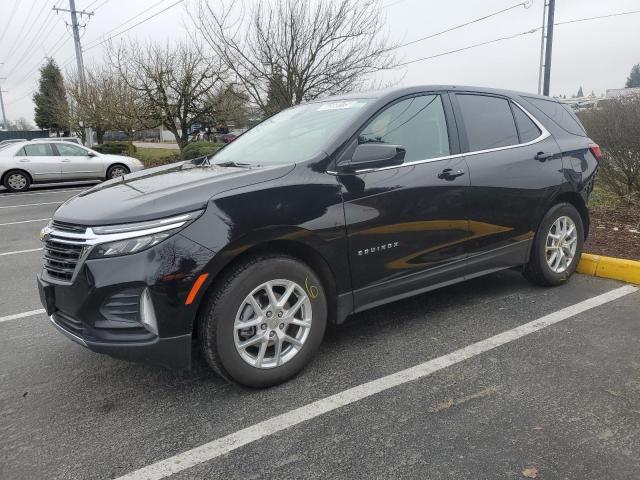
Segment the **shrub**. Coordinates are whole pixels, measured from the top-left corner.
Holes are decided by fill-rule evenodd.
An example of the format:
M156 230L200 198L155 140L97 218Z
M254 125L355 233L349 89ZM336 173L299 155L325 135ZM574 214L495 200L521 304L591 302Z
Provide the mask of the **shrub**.
M209 155L216 152L224 145L202 141L198 142L192 142L188 144L183 148L182 153L182 158L185 160L189 160L200 157Z
M106 142L101 145L98 145L92 148L100 153L109 154L134 154L137 150L135 146L125 141L115 141L113 142Z
M599 181L604 188L621 199L631 200L640 197L640 96L636 95L601 101L597 108L579 113L579 116L591 138L600 145L603 155L599 170Z

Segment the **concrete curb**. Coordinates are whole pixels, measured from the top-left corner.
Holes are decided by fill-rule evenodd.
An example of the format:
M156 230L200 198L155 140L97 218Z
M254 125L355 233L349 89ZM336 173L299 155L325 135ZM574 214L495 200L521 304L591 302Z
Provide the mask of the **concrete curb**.
M640 284L640 261L636 261L596 255L584 253L582 256L577 268L578 273L617 280L635 284Z

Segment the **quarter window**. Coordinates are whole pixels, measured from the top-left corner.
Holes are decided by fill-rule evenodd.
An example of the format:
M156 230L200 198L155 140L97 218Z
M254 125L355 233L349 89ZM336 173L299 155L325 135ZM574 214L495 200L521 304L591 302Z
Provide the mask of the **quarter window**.
M377 115L371 120L360 134L358 140L360 144L367 143L380 143L403 146L406 150L405 161L421 160L450 155L448 134L444 109L440 95L425 95L405 99L390 106Z
M461 111L466 131L470 151L478 151L514 145L519 143L517 130L508 100L502 98L479 95L457 94L457 98Z
M560 103L552 100L547 100L531 97L523 97L530 102L563 129L572 134L582 136L586 136L586 133L583 127L569 106Z
M513 111L516 121L520 138L520 142L523 143L533 141L541 135L541 131L531 119L524 111L514 104L512 104Z
M54 156L54 154L50 143L32 143L34 144L25 145L23 149L25 156Z

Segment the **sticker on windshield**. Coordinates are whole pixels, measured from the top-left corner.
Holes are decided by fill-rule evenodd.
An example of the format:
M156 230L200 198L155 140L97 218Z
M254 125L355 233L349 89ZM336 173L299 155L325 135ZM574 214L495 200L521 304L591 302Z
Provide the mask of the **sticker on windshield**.
M317 110L318 111L337 110L344 109L357 108L363 106L364 102L355 101L355 100L353 101L343 101L323 103Z

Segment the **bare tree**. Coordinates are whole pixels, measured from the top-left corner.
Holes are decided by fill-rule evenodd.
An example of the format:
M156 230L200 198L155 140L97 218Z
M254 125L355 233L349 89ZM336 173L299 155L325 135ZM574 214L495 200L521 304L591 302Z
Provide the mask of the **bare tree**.
M203 52L196 43L186 43L168 44L163 47L153 44L139 44L135 42L129 42L111 50L110 62L131 89L139 93L141 101L148 107L150 116L158 119L174 136L181 149L187 144L189 130L206 112L207 98L210 93L216 91L222 83L223 71L221 66Z
M250 1L248 6L241 0L221 1L199 0L195 8L190 10L194 24L211 48L235 76L237 82L264 113L270 114L283 108L327 95L352 91L370 83L372 74L394 66L393 48L384 32L384 19L378 0L346 0L326 1L296 0Z
M111 76L108 69L94 66L85 69L85 84L84 89L76 70L66 74L66 89L71 101L69 112L69 123L72 129L84 137L84 127L92 127L96 133L97 143L102 144L105 131L113 127L109 123L107 110L112 102L112 96L110 90Z
M133 151L132 144L134 132L154 127L160 124L161 120L157 115L157 109L147 103L143 93L131 87L127 82L125 78L116 71L112 71L108 83L108 95L110 99L105 111L110 123L115 130L121 131L126 133L128 138L130 151Z
M640 198L640 95L625 97L601 101L595 109L583 111L578 114L588 133L601 147L603 151L603 159L600 165L599 178L607 189L619 197L630 201L635 198Z

